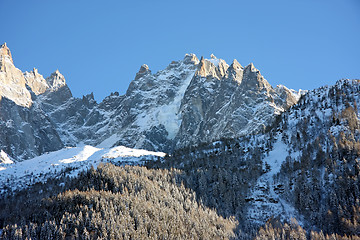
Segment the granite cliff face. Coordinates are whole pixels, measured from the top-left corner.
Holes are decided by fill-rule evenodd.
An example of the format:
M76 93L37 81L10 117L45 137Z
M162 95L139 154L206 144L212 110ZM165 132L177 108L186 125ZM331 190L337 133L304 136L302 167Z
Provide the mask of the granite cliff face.
M175 147L185 147L189 145L196 145L199 141L208 142L223 138L233 138L263 131L274 122L275 116L280 114L298 101L300 94L281 86L274 88L269 84L255 67L252 63L244 68L235 60L229 67L224 61L213 57L210 60L202 59L199 66L199 70L195 74L184 95L181 107L182 122L178 133L175 140Z
M210 59L199 59L193 54L187 54L182 61L174 61L165 69L153 74L147 65L143 65L130 85L125 95L121 96L115 93L104 99L100 104L96 104L91 96L83 97L93 104L86 104L78 99L71 98L59 108L53 108L51 116L54 122L59 122L57 115L64 116L62 128L68 136L63 139L69 143L75 144L79 142L104 147L110 147L114 145L120 145L151 150L170 152L174 149L197 144L201 142L241 136L262 131L274 122L274 116L278 115L298 101L300 94L281 86L274 88L267 82L256 68L251 64L244 68L235 60L230 66L224 60L218 59L214 56ZM80 115L78 109L82 109Z
M37 156L49 151L53 151L62 148L64 145L59 137L57 130L46 113L43 110L34 100L38 94L43 93L51 89L52 85L47 81L34 69L34 71L23 73L14 66L10 51L4 43L0 48L0 92L1 96L0 105L0 143L1 149L15 159L21 160Z
M26 81L23 73L18 69L14 66L13 61L10 51L5 42L4 44L0 46L0 99L5 97L15 102L18 106L29 107L32 105L32 101L30 92L26 89Z
M300 94L283 86L272 87L252 64L242 67L236 60L229 66L226 62L211 55L211 59L198 58L193 54L187 54L183 60L171 62L166 69L153 74L147 65L143 65L131 83L125 95L120 95L116 92L107 97L100 103L96 103L92 93L81 98L74 98L61 73L57 70L46 79L35 70L23 73L14 66L10 51L4 43L0 51L0 93L2 97L0 103L2 112L0 129L5 135L1 135L1 148L12 157L16 159L24 159L67 146L74 146L80 143L103 147L119 145L150 150L170 152L175 149L223 138L237 137L262 131L274 121L274 116L278 115L298 101ZM15 125L9 122L16 121Z

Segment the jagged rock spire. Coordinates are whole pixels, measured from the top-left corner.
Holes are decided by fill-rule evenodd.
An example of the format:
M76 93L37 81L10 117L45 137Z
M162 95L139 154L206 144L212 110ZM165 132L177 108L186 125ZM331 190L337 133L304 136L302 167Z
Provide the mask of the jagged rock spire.
M221 59L217 59L214 55L215 54L211 54L211 59L206 59L202 56L200 60L200 62L198 66L198 70L195 75L199 75L203 77L207 77L210 76L215 78L220 79L224 76L229 66L228 65L225 61Z
M186 54L183 61L186 64L198 64L199 62L199 60L195 54L191 53L190 54Z
M148 65L144 64L140 67L139 73L143 73L149 70L149 69Z
M205 60L203 56L201 56L201 57L197 73L195 74L198 75L203 76L203 77L207 76L207 73Z
M1 45L0 50L0 56L1 58L5 57L4 58L6 57L10 59L9 60L13 63L13 59L12 58L10 49L8 48L6 42L5 43Z
M251 63L245 67L245 71L247 71L256 72L260 70L256 69L253 63Z
M65 77L60 73L58 69L55 72L50 75L50 77L46 78L46 80L48 84L51 89L51 91L56 91L60 88L66 85Z
M136 75L135 80L136 80L140 78L146 74L151 72L149 69L148 65L144 64L140 67L140 68L137 74Z
M235 59L234 59L231 65L231 66L234 70L238 70L243 68L241 64Z
M47 82L42 75L38 73L38 69L34 68L33 67L33 71L29 72L25 72L24 75L26 81L26 85L37 95L44 93L49 87L47 83Z
M232 63L227 70L227 78L233 81L235 81L239 84L241 84L243 77L243 68L241 64L235 59L234 59Z
M5 43L0 46L0 72L5 74L0 74L0 101L2 97L4 97L14 102L18 105L25 107L29 107L32 105L32 101L30 92L26 89L26 82L23 73L18 69L14 66L13 61L10 50Z

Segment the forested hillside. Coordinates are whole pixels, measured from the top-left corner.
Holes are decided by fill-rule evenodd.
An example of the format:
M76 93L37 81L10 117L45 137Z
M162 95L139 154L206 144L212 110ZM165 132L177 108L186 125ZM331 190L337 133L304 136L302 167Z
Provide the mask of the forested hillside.
M18 193L1 201L1 221L5 226L2 239L142 239L222 239L234 236L233 231L237 224L234 218L225 219L212 210L197 202L195 193L178 182L178 176L181 172L177 170L153 170L135 166L118 167L110 165L99 166L97 170L92 169L81 174L75 179L65 179L50 181L44 185L39 184L29 189Z
M240 223L240 229L245 233L253 234L256 229L270 219L276 219L289 223L292 217L300 222L304 232L314 231L313 236L320 237L314 232L323 232L325 236L334 234L338 236L360 236L360 204L359 179L360 165L359 161L360 149L359 114L357 107L360 103L359 91L360 87L359 81L340 80L333 86L320 88L309 92L302 97L299 102L282 115L275 124L263 134L234 139L225 139L209 144L205 143L176 151L163 162L152 163L159 167L175 167L183 170L183 180L187 186L195 190L199 200L209 207L217 209L218 213L224 216L236 216ZM288 227L277 222L276 227L269 225L262 232L269 229L282 231Z
M300 99L299 103L277 118L272 125L259 134L195 145L177 150L163 159L148 161L146 167L105 165L82 173L75 178L64 177L50 180L45 184L39 184L3 198L1 202L1 221L4 239L47 239L51 238L90 239L189 238L209 239L224 238L248 239L356 239L360 234L360 209L359 174L360 138L358 112L360 81L341 80L334 86L320 88L309 92Z

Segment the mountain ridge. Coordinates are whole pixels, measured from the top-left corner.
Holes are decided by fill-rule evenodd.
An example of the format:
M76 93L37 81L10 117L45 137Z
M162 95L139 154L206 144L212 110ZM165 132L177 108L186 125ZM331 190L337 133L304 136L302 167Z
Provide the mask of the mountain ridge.
M83 176L90 176L101 162L109 162L119 165L144 165L158 173L170 168L172 181L194 191L193 200L210 209L215 209L219 216L237 220L236 236L240 239L253 239L259 227L264 226L257 234L258 239L275 235L272 231L276 228L279 234L295 236L289 229L296 230L305 239L314 236L339 236L358 236L360 232L360 174L360 111L357 107L360 103L360 80L341 79L331 86L325 86L309 91L293 91L282 85L273 88L251 62L243 68L235 59L230 65L212 54L210 59L198 58L193 54L186 54L183 60L173 61L163 70L153 73L147 65L142 65L125 94L113 93L97 104L92 93L77 99L73 96L62 75L57 71L45 79L35 70L25 74L18 82L21 88L26 85L32 101L27 103L28 95L17 95L8 90L10 97L23 96L17 103L4 95L0 101L0 171L2 182L0 193L7 194L24 188L24 192L34 186L35 195L40 194L36 184L50 179L44 186L49 189L55 187L59 190L69 176L79 179ZM8 56L3 69L9 69L10 73L2 72L4 82L14 84L19 73ZM12 234L22 228L25 232L32 219L24 225L7 226L3 233ZM97 190L115 189L113 185L114 174L104 177L108 182ZM6 208L0 212L2 219L7 219L10 211ZM110 173L117 168L112 165L106 165ZM119 145L147 149L143 150L127 148ZM124 167L131 172L140 168ZM39 223L38 234L44 231L40 228L42 219ZM50 224L60 226L56 219ZM93 178L93 183L99 183L98 178ZM85 169L78 177L73 176Z
M63 75L57 70L45 79L35 68L30 72L23 73L14 66L12 61L5 62L6 69L2 72L8 82L17 87L20 78L20 86L24 94L20 95L5 91L2 95L13 101L18 105L31 109L38 109L35 114L44 114L49 118L48 129L52 129L58 134L49 133L48 139L61 139L61 144L54 144L56 148L62 146L75 146L82 143L97 146L110 147L119 145L156 151L170 152L177 148L192 144L197 144L199 138L208 141L230 136L234 137L264 130L265 126L271 124L272 116L284 111L296 102L301 94L284 88L280 90L273 89L252 63L244 68L235 60L230 66L222 59L218 59L212 54L210 59L198 59L195 54L186 54L183 60L171 62L165 69L153 74L147 65L142 65L124 95L112 94L99 103L94 100L93 95L85 95L82 99L73 97ZM246 112L240 110L243 101L249 105L249 100L254 105L263 102L262 108L254 111L250 108ZM41 137L37 139L39 148L30 157L38 155L51 149L42 149ZM223 115L224 126L216 129L213 124L219 116L215 115ZM4 44L1 52L2 59L11 56L10 49ZM10 149L11 142L3 140L2 148ZM237 116L244 118L241 122L236 116L226 118L238 109ZM229 100L233 103L223 109L223 105ZM237 129L241 129L244 124L244 129L239 135ZM40 127L33 124L32 131ZM19 157L10 152L11 158ZM261 117L265 111L268 117ZM212 132L212 136L207 136L207 132ZM237 98L236 102L229 99ZM15 71L15 81L12 76Z

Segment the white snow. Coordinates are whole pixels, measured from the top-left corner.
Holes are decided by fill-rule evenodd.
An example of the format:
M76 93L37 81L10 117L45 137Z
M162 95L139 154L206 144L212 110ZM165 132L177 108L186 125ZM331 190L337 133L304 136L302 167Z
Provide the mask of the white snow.
M219 66L220 60L221 59L205 59L215 65L217 68Z
M6 164L12 164L13 162L7 154L8 153L5 153L2 149L0 152L0 165L1 163Z
M181 102L182 99L187 88L190 83L191 79L193 78L193 74L189 74L179 89L172 103L162 106L158 111L157 115L157 119L159 123L164 125L168 133L168 139L173 139L176 135L180 127L181 121L181 119L178 114L180 108Z
M139 157L143 156L150 155L161 157L163 157L167 154L160 152L154 152L140 149L136 149L128 148L124 146L119 146L111 149L101 157L111 159L115 158L124 157Z
M111 147L119 140L119 136L116 134L111 135L109 138L106 139L98 145L97 146L97 147L102 148L107 148Z
M78 161L83 161L88 160L90 156L91 156L96 152L100 150L102 150L101 149L90 146L84 146L82 150L76 155L70 158L59 160L60 163L72 163Z
M285 89L291 92L293 96L294 98L295 96L296 101L300 101L299 100L301 96L306 94L309 91L300 89L297 91L293 89L290 89L285 86L281 84L280 84L276 86L276 90L279 92L280 89Z
M299 215L296 211L294 207L289 204L277 194L274 190L276 184L273 178L276 174L280 172L281 166L285 160L288 155L287 149L287 145L282 142L279 134L277 137L278 140L274 143L273 150L269 152L268 156L264 158L264 163L267 163L270 167L270 171L266 173L259 177L256 184L251 191L250 198L256 200L252 202L252 206L248 210L248 216L256 222L263 223L269 218L278 215L280 216L281 220L289 220L294 217L299 220L299 223L301 223ZM299 153L298 152L294 152L290 155L294 158L298 157Z
M15 162L11 164L2 164L0 167L0 193L6 192L6 187L14 190L23 188L38 182L44 182L50 177L59 177L62 171L67 171L68 176L75 176L80 172L89 168L92 166L96 167L100 162L110 162L118 164L141 164L143 159L150 160L165 156L165 153L148 151L140 149L133 149L120 146L109 149L99 148L87 145L79 147L66 148L53 152L44 154L35 158L19 162Z
M263 161L270 165L271 169L267 174L270 178L279 172L281 168L281 164L285 161L286 156L288 156L288 153L286 149L287 147L287 145L282 142L279 137L275 144L274 143L273 149L269 154Z
M4 58L7 63L8 64L12 64L13 66L13 63L10 57L6 55L5 54Z
M148 93L142 92L143 97L147 95L149 99L154 96L164 96L164 94L169 87L168 82L171 77L181 74L185 73L186 77L182 80L181 85L176 88L178 89L173 88L176 92L173 100L166 104L157 106L154 106L148 111L143 112L139 114L134 124L140 128L141 132L151 128L153 126L163 125L168 133L167 138L172 139L176 136L181 124L181 119L179 111L182 99L184 95L186 90L190 83L195 73L196 69L187 69L186 65L181 67L179 72L173 70L169 71L164 71L160 72L158 76L156 81L164 82L164 84L159 85L159 89L157 88L153 90Z

